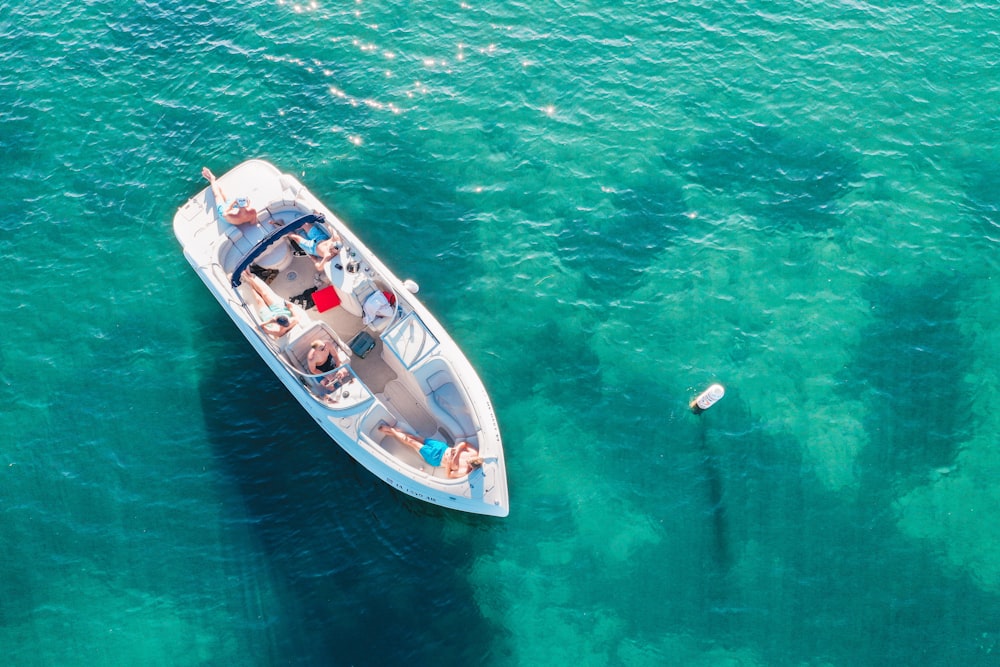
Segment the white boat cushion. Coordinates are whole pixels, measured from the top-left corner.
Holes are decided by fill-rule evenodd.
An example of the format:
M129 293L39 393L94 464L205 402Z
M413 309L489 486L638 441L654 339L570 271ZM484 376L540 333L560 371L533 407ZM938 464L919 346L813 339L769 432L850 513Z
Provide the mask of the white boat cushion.
M455 436L469 437L475 434L476 428L467 404L455 383L453 382L449 373L445 371L439 371L427 378L427 383L431 390L430 395L435 406L452 418L459 429Z

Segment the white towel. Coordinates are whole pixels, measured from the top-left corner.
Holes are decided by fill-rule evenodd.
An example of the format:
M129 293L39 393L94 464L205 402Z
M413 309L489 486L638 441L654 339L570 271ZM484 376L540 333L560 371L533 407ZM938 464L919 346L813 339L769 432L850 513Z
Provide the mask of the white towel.
M377 291L368 296L363 305L363 320L366 325L370 325L378 319L384 317L391 317L394 312L393 308L386 297L381 291Z

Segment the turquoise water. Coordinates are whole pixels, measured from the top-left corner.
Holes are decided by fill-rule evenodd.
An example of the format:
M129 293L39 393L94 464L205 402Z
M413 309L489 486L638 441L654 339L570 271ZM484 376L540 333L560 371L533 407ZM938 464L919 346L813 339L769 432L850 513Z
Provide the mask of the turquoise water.
M991 3L616 2L550 3L344 3L16 2L0 9L0 153L7 185L0 191L0 258L6 268L0 301L7 331L0 353L0 652L11 665L995 665L1000 654L1000 416L998 82L1000 15ZM504 521L457 515L401 497L331 445L269 373L185 263L169 227L175 209L200 188L203 164L220 173L252 156L296 174L402 276L418 280L423 298L464 348L492 394L505 440L513 513ZM722 402L696 418L686 402L715 380L728 388Z

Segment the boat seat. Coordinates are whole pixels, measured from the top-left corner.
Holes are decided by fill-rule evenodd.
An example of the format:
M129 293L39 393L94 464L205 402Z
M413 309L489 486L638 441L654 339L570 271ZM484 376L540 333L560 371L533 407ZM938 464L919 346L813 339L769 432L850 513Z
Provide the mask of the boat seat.
M226 223L225 234L232 244L240 253L244 255L249 252L252 247L250 240L245 238L243 232L239 226L231 225Z
M451 434L457 439L468 438L476 434L477 428L470 412L469 407L460 390L453 380L449 372L441 370L434 373L427 378L426 383L430 390L428 394L429 399L428 404L434 415Z
M353 288L353 295L362 310L362 320L366 327L377 333L382 332L391 322L395 321L397 312L395 297L391 292L382 290L372 279L365 279Z
M270 212L266 207L258 212L258 223L266 229L270 229L272 221L272 216Z
M274 226L282 226L290 222L308 212L307 209L299 205L295 201L279 200L269 204L264 210L270 223Z
M373 294L379 290L376 285L371 279L365 279L358 282L353 289L353 294L358 303L363 305L368 298Z

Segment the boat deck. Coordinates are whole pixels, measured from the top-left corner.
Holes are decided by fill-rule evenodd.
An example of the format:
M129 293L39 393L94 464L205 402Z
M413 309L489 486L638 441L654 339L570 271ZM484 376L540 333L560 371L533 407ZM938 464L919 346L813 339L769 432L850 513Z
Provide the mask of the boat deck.
M402 428L425 438L432 437L454 445L454 436L439 425L427 410L427 396L411 391L385 359L390 354L381 338L375 336L375 347L363 358L353 355L349 365L370 391L395 415ZM326 323L345 343L367 328L361 319L338 306L321 313L312 302L310 293L329 284L324 275L316 271L311 257L303 255L294 255L290 265L282 270L262 272L267 278L268 285L276 295L298 306L296 316L304 314L308 321ZM444 478L444 471L427 465L417 453L392 438L374 432L371 437L386 451L399 460L432 476Z

